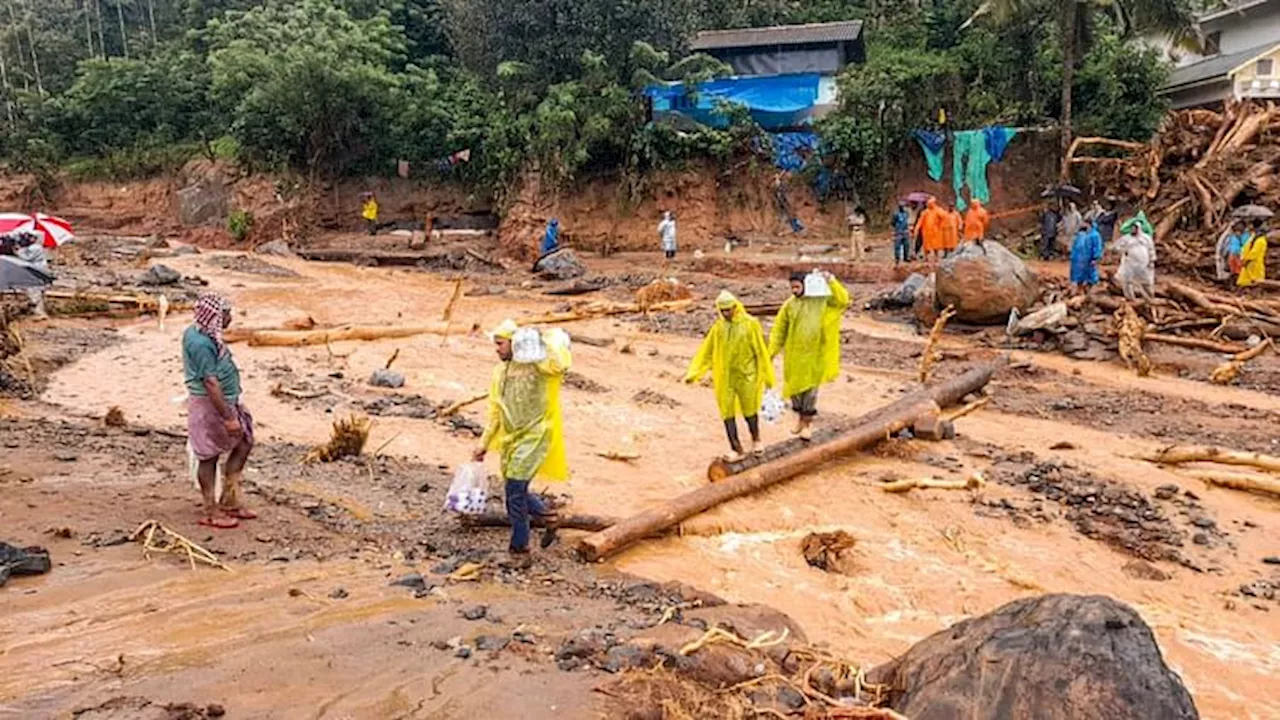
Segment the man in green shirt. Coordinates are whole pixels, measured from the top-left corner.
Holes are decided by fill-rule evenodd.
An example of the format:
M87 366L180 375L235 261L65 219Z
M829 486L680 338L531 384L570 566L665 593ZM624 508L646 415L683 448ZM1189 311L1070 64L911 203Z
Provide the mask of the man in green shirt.
M224 529L237 527L240 519L253 519L257 515L242 506L239 490L244 468L253 445L253 418L242 403L239 371L222 338L222 330L231 324L230 304L224 299L214 294L206 294L198 298L195 309L195 322L185 330L182 339L184 379L189 396L188 415L189 451L198 463L196 477L203 496L205 513L199 524ZM225 456L224 481L220 498L217 485L219 460Z

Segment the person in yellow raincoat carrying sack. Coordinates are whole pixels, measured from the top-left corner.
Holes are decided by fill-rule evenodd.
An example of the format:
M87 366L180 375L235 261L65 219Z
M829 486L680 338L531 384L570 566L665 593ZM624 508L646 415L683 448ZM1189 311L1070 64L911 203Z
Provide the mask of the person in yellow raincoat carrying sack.
M843 313L850 304L850 294L830 272L816 272L808 276L800 272L791 274L792 295L781 307L772 326L768 351L771 359L781 352L784 358L784 396L790 399L798 420L792 433L807 441L811 439L812 423L817 414L816 404L819 386L830 382L838 376L840 356L840 324Z
M752 438L751 453L762 454L758 416L764 389L773 387L775 380L773 369L759 321L747 313L742 304L727 290L721 292L715 303L719 315L692 361L684 379L685 383L694 383L711 370L718 405L732 452L726 457L732 461L743 458L743 448L739 437L736 417L739 411L744 416Z
M569 479L559 395L564 374L571 366L568 336L563 331L551 330L543 334L532 328L520 329L514 321L506 320L491 333L500 362L494 369L488 399L488 423L474 459L481 463L489 450L500 452L501 471L504 478L506 507L512 528L509 551L519 565L529 566L530 514L545 518L548 529L541 546L546 547L554 540L555 517L540 497L529 493L530 483L535 480L560 482Z

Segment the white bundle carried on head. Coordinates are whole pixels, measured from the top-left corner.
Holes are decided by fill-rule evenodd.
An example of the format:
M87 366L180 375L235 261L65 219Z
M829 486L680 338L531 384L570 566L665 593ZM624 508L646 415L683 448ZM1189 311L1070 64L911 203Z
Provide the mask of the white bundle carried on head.
M538 363L544 361L547 356L547 349L539 332L536 328L521 328L512 335L512 345L513 361L517 363Z
M832 295L830 286L823 274L819 270L814 270L807 274L804 281L804 297L828 297Z

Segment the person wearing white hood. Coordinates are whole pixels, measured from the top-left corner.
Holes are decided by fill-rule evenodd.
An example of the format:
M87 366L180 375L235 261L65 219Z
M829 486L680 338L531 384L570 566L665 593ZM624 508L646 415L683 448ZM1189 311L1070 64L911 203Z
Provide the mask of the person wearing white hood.
M673 260L677 251L677 232L674 214L669 210L663 212L662 218L658 225L657 230L660 237L662 249L667 260Z

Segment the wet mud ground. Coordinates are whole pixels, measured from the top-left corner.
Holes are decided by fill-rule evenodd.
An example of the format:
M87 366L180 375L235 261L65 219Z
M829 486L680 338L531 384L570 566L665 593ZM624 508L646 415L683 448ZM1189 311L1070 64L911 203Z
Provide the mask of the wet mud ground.
M250 465L251 504L262 516L235 531L212 533L197 526L198 498L186 473L177 339L183 321L173 318L163 333L150 321L61 321L23 326L41 375L39 400L0 400L0 523L9 542L49 546L57 565L47 577L11 581L0 593L0 717L52 716L88 707L85 717L139 717L173 703L221 704L231 717L456 717L461 716L596 717L618 711L592 690L608 673L591 667L560 668L555 651L569 638L596 626L623 635L655 623L678 598L644 583L684 583L734 602L763 603L791 615L813 640L859 663L876 664L955 621L1034 593L1106 593L1139 609L1207 718L1280 716L1280 693L1266 680L1280 674L1280 576L1262 558L1280 554L1280 501L1206 486L1187 475L1140 459L1175 441L1275 452L1280 397L1264 391L1274 358L1247 369L1239 387L1218 388L1194 379L1217 359L1159 350L1156 378L1136 379L1121 366L1020 351L991 386L991 404L959 420L956 441L893 440L866 454L692 518L679 536L645 542L600 566L573 560L570 531L525 574L487 564L477 580L449 580L449 572L502 555L504 530L466 531L439 509L453 467L467 459L483 404L464 409L458 422L437 422L437 408L485 388L493 359L483 336L456 335L293 349L234 347L262 441ZM724 442L709 389L678 383L711 314L576 322L574 332L615 341L610 347L576 346L574 378L563 391L574 480L551 489L580 512L624 516L698 486ZM265 327L307 315L322 323L392 323L434 318L452 291L451 278L417 270L358 268L270 258L297 278L243 271L248 265L210 255L165 260L233 297L241 325ZM841 378L822 392L829 422L867 412L913 389L923 340L902 316L851 313L844 323ZM503 286L502 294L466 295L455 311L462 327L555 309L566 301L488 274L467 283ZM312 466L298 462L310 446L324 441L333 419L354 411L373 415L376 458ZM218 553L235 571L190 570L178 556L141 557L140 546L121 539L152 517ZM703 303L727 282L753 303L777 299L784 286L773 277L718 277L677 268L661 271L691 282ZM853 536L852 561L836 574L808 566L800 549L809 532L838 530ZM966 334L948 334L934 377L950 377L1001 352ZM966 478L978 472L987 480L982 490L884 494L876 483L911 477ZM406 388L370 388L364 380L397 349ZM601 276L635 273L636 258L587 259ZM99 418L112 404L122 408L129 427L105 428ZM612 450L634 451L640 458L624 464L600 457ZM766 442L787 437L782 426L766 426ZM879 286L854 285L860 300Z

